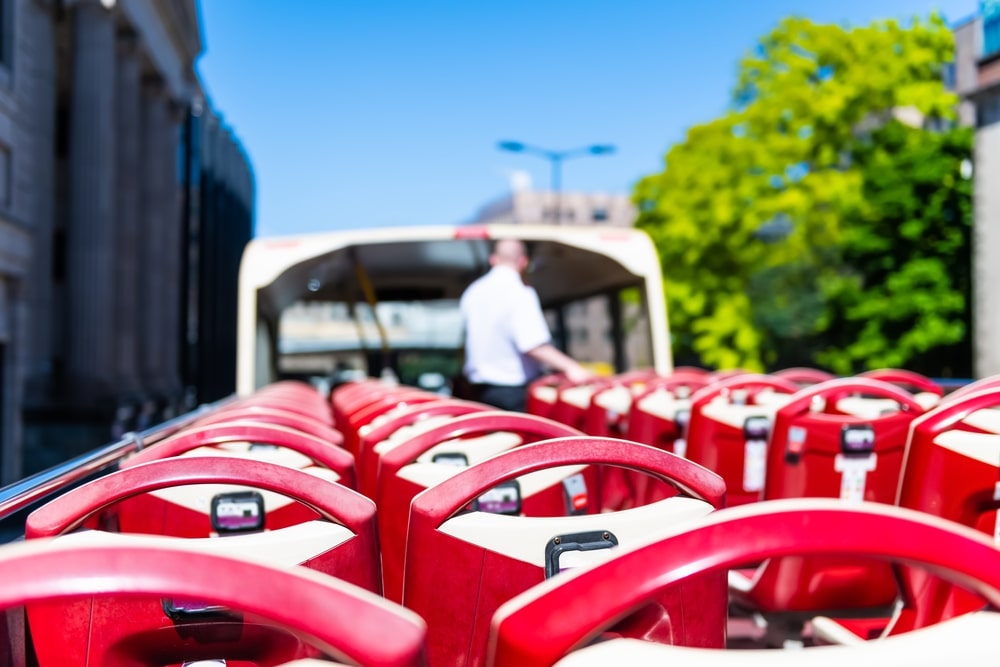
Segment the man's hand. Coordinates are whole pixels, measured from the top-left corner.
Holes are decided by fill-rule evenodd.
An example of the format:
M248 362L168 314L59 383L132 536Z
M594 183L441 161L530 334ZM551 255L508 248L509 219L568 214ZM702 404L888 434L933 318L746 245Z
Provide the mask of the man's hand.
M543 365L554 369L564 374L568 380L576 384L588 382L596 377L593 373L549 343L546 343L528 351L527 354Z

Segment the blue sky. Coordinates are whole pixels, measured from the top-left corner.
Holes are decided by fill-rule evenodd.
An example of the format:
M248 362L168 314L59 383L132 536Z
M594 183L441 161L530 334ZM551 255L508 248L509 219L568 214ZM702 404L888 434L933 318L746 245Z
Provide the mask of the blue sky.
M821 22L864 24L876 18L924 16L937 8L953 23L975 12L978 0L718 0L709 3L684 0L463 0L200 0L205 48L197 66L212 103L240 138L253 164L257 185L257 234L267 236L371 226L458 223L470 219L481 205L509 193L512 172L527 171L537 189L549 187L549 164L540 158L496 150L498 140L516 140L551 149L565 149L597 143L615 144L615 155L568 160L563 171L563 190L628 193L639 178L662 169L663 155L693 125L723 113L740 57L782 18L793 13Z

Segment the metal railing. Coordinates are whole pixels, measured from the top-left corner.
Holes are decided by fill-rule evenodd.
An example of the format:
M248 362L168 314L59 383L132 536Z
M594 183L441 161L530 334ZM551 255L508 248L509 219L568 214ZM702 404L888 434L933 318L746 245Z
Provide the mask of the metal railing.
M144 447L164 439L199 419L236 399L234 395L209 404L203 405L194 410L137 433L133 432L126 433L120 440L74 458L0 489L0 521L7 519L18 512L52 496L89 477L106 471L125 457L139 451Z

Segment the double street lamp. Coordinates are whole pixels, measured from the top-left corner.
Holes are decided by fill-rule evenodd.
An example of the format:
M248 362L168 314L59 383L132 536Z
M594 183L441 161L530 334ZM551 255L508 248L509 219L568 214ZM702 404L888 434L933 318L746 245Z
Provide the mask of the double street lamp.
M556 223L561 225L561 175L562 163L567 159L591 155L596 156L611 154L615 151L614 145L600 144L565 150L549 150L514 141L502 141L498 143L498 148L506 151L531 154L547 159L550 163L551 173L551 179L550 186L556 198L555 215Z

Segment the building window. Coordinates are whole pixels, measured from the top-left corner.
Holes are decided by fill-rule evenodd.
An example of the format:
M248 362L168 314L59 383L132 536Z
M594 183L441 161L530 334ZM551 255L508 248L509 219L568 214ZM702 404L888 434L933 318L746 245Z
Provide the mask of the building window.
M950 91L956 91L957 84L956 75L956 66L954 62L945 63L942 68L942 77L945 88Z
M592 209L592 220L595 222L602 222L608 220L608 212L606 208L599 208L601 207Z
M986 58L998 53L1000 53L1000 0L981 0L981 8L983 32L983 57Z

